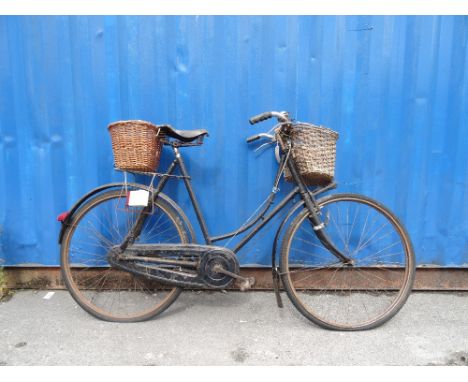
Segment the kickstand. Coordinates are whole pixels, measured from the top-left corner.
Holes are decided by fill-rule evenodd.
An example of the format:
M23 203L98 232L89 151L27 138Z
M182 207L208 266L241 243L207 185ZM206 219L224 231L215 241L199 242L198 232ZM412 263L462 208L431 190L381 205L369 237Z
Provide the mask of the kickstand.
M280 277L278 272L276 268L272 268L272 271L273 285L276 298L277 305L279 308L283 308L284 307L282 301L279 288L280 288Z

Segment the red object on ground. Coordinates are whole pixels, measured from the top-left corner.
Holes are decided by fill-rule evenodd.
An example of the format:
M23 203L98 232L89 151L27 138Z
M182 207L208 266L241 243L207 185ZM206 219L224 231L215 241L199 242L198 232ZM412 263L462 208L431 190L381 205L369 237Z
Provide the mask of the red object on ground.
M66 212L64 212L57 216L57 221L63 222L67 217L68 217L69 213L67 210Z

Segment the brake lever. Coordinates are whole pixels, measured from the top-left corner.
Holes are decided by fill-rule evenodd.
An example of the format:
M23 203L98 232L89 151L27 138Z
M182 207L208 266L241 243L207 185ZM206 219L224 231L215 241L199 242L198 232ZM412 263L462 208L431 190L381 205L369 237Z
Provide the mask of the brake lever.
M264 147L276 142L276 138L274 135L267 133L261 133L257 135L261 138L267 138L271 140L268 142L266 142L261 145L254 150L256 152L260 150Z
M276 142L277 141L273 140L272 141L264 143L258 147L254 150L256 152L263 148L264 147L265 147Z

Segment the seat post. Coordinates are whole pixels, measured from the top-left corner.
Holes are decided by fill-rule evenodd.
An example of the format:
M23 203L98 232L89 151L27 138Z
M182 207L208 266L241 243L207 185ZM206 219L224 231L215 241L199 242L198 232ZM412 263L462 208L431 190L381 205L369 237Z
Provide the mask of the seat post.
M208 232L207 226L202 214L199 204L197 200L190 181L190 177L188 173L183 159L179 151L178 147L172 146L177 161L178 161L185 185L192 203L194 209L202 232L206 243L208 245L212 243Z

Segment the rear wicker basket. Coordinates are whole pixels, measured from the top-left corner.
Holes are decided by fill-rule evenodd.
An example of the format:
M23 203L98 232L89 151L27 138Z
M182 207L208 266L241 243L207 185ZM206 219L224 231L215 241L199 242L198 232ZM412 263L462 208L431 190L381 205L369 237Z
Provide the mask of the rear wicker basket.
M131 120L127 121L120 121L112 123L108 127L111 136L115 167L127 171L136 171L153 172L157 170L159 164L162 146L163 135L157 126L149 122L137 120Z
M294 124L292 132L292 156L303 179L307 185L325 185L331 182L334 176L336 153L336 142L338 138L338 133L325 127L302 123ZM290 182L294 181L288 168L285 168L285 179Z

